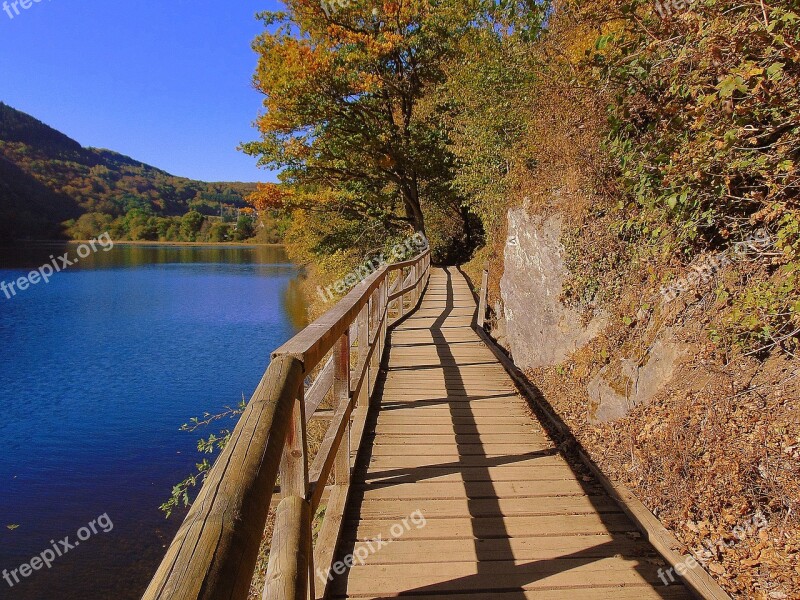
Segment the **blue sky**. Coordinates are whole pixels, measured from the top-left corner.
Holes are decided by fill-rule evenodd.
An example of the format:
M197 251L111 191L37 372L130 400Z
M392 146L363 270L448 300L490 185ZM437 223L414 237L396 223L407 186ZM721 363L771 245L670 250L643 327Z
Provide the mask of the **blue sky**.
M250 45L263 26L253 17L257 11L281 8L277 0L39 0L22 0L31 6L9 18L0 0L0 100L45 122L85 145L112 149L180 176L209 181L254 181L275 180L274 174L256 167L255 160L235 150L240 142L258 138L252 124L260 109L262 96L251 85L256 59Z

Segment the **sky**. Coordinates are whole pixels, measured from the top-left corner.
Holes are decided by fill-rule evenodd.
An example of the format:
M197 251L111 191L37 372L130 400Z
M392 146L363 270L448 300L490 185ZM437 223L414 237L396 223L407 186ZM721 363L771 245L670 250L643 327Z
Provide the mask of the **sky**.
M275 181L275 174L256 167L256 160L236 150L239 143L259 137L252 124L262 107L262 97L251 85L257 59L250 42L264 29L254 13L281 8L278 0L21 0L17 15L10 0L0 0L0 101L29 114L85 145L111 149L177 175L205 181ZM6 1L12 18L3 8Z

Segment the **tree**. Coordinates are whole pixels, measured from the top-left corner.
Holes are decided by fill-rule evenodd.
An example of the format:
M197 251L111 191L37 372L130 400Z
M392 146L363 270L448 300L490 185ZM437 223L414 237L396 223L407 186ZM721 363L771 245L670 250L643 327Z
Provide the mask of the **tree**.
M183 216L181 220L181 235L188 241L194 242L197 238L197 235L200 231L205 220L202 214L196 211L190 211Z
M93 239L105 232L109 231L113 219L110 215L99 213L85 213L78 218L77 221L68 223L68 233L72 239L83 240Z
M212 224L209 230L208 237L210 242L226 242L230 237L230 225L219 221Z
M238 219L236 224L235 239L238 241L243 241L252 238L255 234L254 220L246 214L241 214Z
M456 53L458 37L468 28L478 6L477 2L417 0L377 3L354 2L335 10L312 0L288 0L286 12L268 12L260 15L268 29L253 44L260 57L254 85L265 94L265 111L257 121L263 140L243 145L245 152L259 157L259 164L282 170L281 179L296 191L289 198L295 206L331 212L351 221L377 220L390 232L409 228L425 232L424 200L446 202L452 170L452 159L446 147L446 136L431 113L422 104L427 91L442 80L444 59Z

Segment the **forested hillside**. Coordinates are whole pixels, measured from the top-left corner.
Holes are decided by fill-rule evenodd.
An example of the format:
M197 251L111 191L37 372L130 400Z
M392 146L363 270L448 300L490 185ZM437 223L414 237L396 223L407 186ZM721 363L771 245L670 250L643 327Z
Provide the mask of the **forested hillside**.
M282 184L261 186L253 201L259 209L278 208L293 216L289 237L292 255L310 264L313 283L329 283L376 251L416 231L425 231L438 261L463 263L475 282L490 262L495 333L605 471L630 487L734 597L760 599L800 598L800 391L798 383L800 340L800 17L794 0L746 3L719 0L651 3L643 0L467 1L351 2L322 6L312 0L288 0L286 12L262 14L266 31L253 44L261 59L254 80L266 98L258 123L262 137L244 148L265 164L282 169ZM754 519L762 525L742 537L737 533ZM546 357L541 350L551 343L563 346Z
M161 170L108 150L84 148L77 142L26 114L0 103L0 239L31 238L62 238L87 239L107 231L117 240L206 241L244 241L259 233L262 241L279 241L285 225L266 215L267 228L260 232L252 210L244 199L256 188L252 183L206 183L173 176Z

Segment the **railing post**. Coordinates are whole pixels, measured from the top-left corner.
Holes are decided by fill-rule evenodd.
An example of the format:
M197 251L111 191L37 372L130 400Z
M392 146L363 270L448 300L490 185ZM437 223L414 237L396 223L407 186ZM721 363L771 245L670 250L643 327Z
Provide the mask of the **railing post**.
M478 328L484 328L485 320L487 309L488 281L488 263L487 267L483 270L478 312L477 322Z
M268 575L261 600L304 600L315 597L313 588L314 580L310 574L313 570L313 552L311 546L311 513L309 503L303 498L296 496L290 496L283 499L277 508L275 526L270 551L267 571Z
M291 496L298 496L305 499L308 492L308 471L307 448L304 394L304 389L301 384L295 401L286 436L286 441L281 458L279 474L282 499Z
M401 294L398 299L399 303L399 314L398 318L402 318L405 314L405 294ZM405 282L406 276L405 271L402 267L399 271L400 283L398 291L403 289Z
M383 321L383 330L381 333L381 356L383 356L383 352L386 347L386 338L389 332L389 289L390 291L388 278L384 286L383 303L383 307L386 312L386 317Z
M376 333L372 355L370 360L371 364L370 369L370 398L374 390L374 386L377 381L382 353L384 345L383 334L386 319L383 319L383 301L384 295L382 291L383 287L388 285L388 275L373 293L370 300L371 312L373 316L371 332Z
M358 318L358 333L359 363L357 371L360 375L363 370L365 381L361 387L360 397L355 399L357 407L362 404L365 396L368 399L372 392L370 383L371 365L371 361L369 356L370 346L370 338L372 334L369 324L369 304L367 303L360 312Z
M334 349L334 362L335 368L333 392L337 408L341 408L345 404L351 402L350 379L350 352L351 348L349 330L341 336ZM337 452L334 468L335 485L349 485L350 477L350 458L351 426L348 419L342 439ZM324 485L324 482L319 482L319 485Z
M418 284L419 288L419 295L420 299L422 298L425 284L425 279L427 274L427 270L425 262L425 256L420 261L420 265L421 271L420 276L420 280Z
M314 586L311 511L308 500L309 486L307 442L305 411L304 384L300 384L289 424L279 469L282 503L287 502L283 521L279 523L276 518L276 535L279 524L287 530L281 535L295 545L286 547L291 548L299 555L295 558L277 557L274 566L271 561L267 572L274 574L276 581L268 581L264 591L264 599L288 598L292 596L273 595L276 586L281 587L292 577L297 577L296 594L293 598L300 600L314 597ZM305 577L301 576L301 570L293 575L290 567L305 570ZM306 557L298 556L303 553L300 549L305 549ZM291 519L303 519L299 523L291 521Z
M418 280L421 272L420 267L420 263L416 262L413 267L414 277L414 283L413 302L412 306L416 306L418 302L420 297L419 282Z

